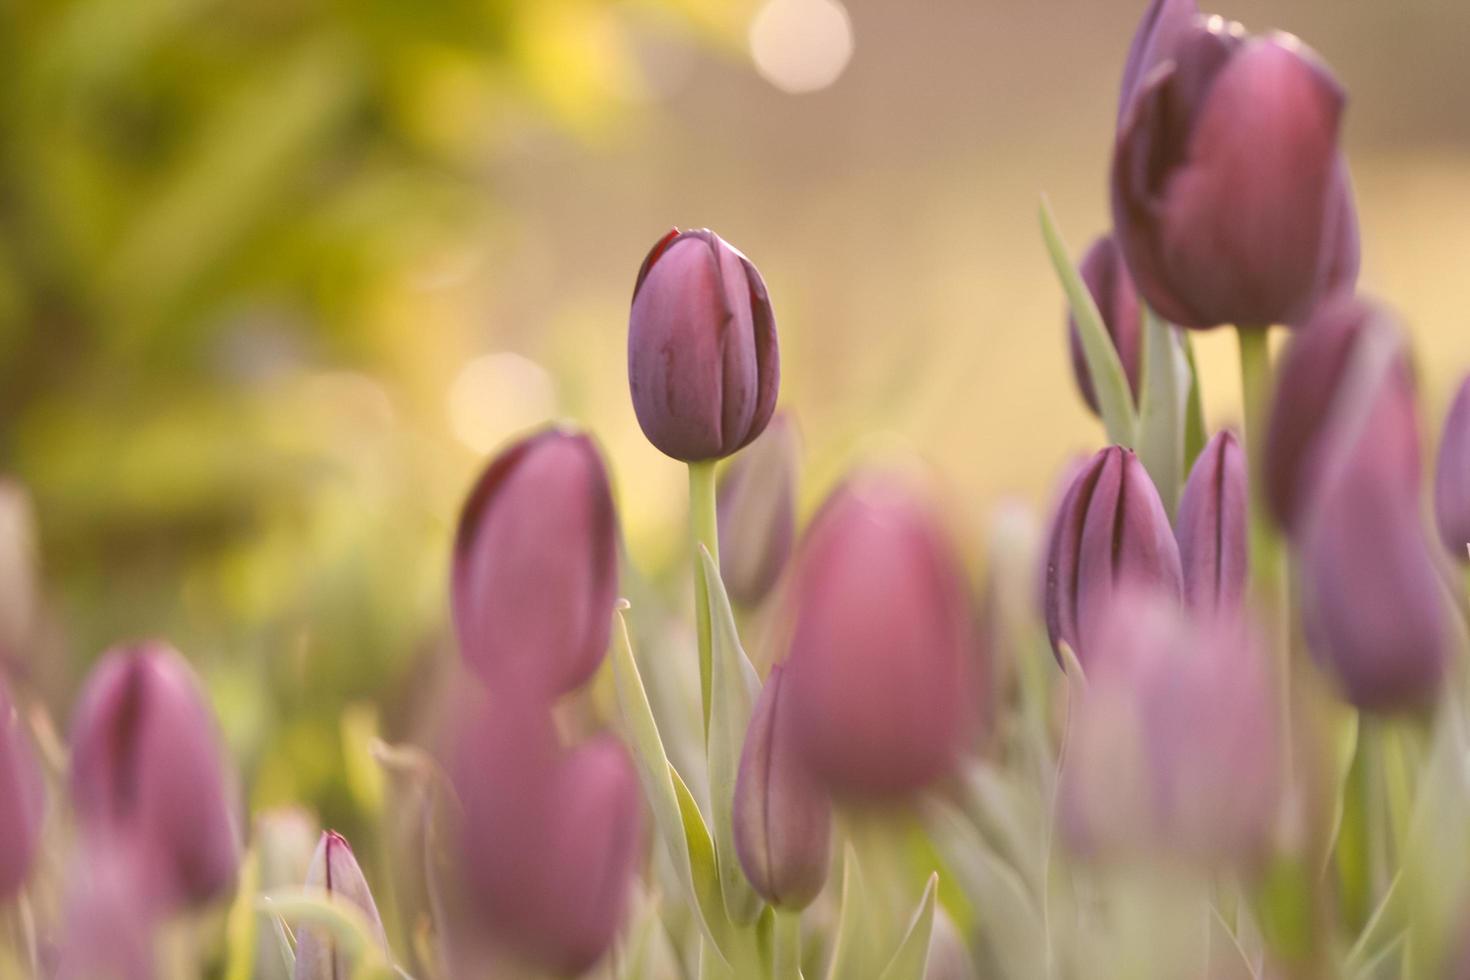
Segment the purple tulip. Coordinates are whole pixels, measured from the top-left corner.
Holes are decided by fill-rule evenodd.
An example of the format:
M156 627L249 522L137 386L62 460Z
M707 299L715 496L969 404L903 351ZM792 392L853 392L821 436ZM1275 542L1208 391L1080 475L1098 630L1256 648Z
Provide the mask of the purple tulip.
M746 257L708 229L679 233L676 228L654 245L639 271L630 314L628 364L633 406L644 433L656 448L675 459L693 462L727 457L751 442L763 431L773 412L779 386L779 353L773 313L762 276Z
M306 886L324 891L331 897L351 904L365 919L378 946L386 954L388 946L380 916L368 885L349 844L344 837L333 830L322 834L308 869ZM333 980L346 975L351 966L338 951L331 935L319 927L305 926L298 930L294 971L294 980Z
M1098 628L1095 658L1069 728L1060 785L1061 829L1072 850L1095 861L1169 855L1208 865L1249 864L1268 854L1281 788L1276 704L1263 651L1255 631L1239 617L1189 613L1170 594L1128 589L1121 592Z
M1171 58L1175 47L1194 25L1199 16L1196 0L1152 0L1135 33L1126 62L1119 99L1118 121L1121 125L1140 85L1158 65Z
M796 436L793 425L786 416L778 413L763 436L730 463L719 484L717 509L721 576L731 598L748 606L756 606L771 592L786 565L792 549L796 523L795 502L797 457Z
M828 499L804 536L792 582L792 630L784 699L789 699L797 744L811 772L832 794L872 798L892 797L912 792L948 773L969 730L973 712L972 660L976 647L964 571L931 510L900 480L889 475L867 474L849 479Z
M158 975L154 945L158 928L166 914L156 903L145 853L125 843L92 841L86 844L69 868L63 904L63 926L52 969L44 975L57 980L154 980Z
M1135 400L1138 395L1142 365L1143 339L1142 309L1120 252L1112 236L1103 236L1092 245L1082 260L1080 274L1099 310L1105 327L1114 344ZM1068 315L1070 353L1075 378L1084 401L1095 416L1099 411L1096 395L1074 316Z
M457 533L453 563L452 600L454 620L463 658L486 683L534 696L551 697L571 691L589 680L606 653L618 583L616 518L602 456L589 436L553 427L513 444L491 462L466 501Z
M1139 292L1166 321L1200 329L1225 324L1256 326L1300 323L1329 291L1350 288L1357 273L1356 226L1337 138L1346 95L1328 69L1294 37L1278 34L1248 39L1240 27L1215 18L1196 22L1173 40L1172 55L1139 79L1120 125L1112 171L1112 208L1117 238Z
M1367 420L1356 437L1400 485L1403 496L1416 496L1421 478L1421 460L1412 372L1406 356L1399 356L1376 396L1351 391L1354 359L1372 330L1392 334L1392 342L1402 344L1400 328L1387 310L1359 298L1340 297L1324 305L1303 328L1295 332L1280 361L1264 451L1266 501L1275 520L1293 536L1299 536L1326 471L1342 449L1334 422L1346 416L1350 403L1364 397L1374 398Z
M1062 643L1069 644L1085 668L1091 665L1090 638L1121 586L1152 586L1177 597L1182 595L1183 579L1179 550L1166 512L1148 473L1132 451L1115 446L1100 451L1075 477L1055 516L1047 547L1045 609L1049 638L1058 654Z
M782 665L775 665L770 674L753 711L742 752L735 791L733 827L738 858L755 891L774 906L799 909L809 905L821 891L828 876L830 853L831 803L809 772L793 743L789 702L781 697L784 673Z
M1191 608L1206 612L1239 611L1245 598L1248 570L1248 491L1245 454L1233 433L1225 429L1214 436L1195 461L1179 503L1176 532L1182 566L1185 601Z
M200 904L232 893L239 859L239 840L234 793L223 766L223 750L212 714L192 669L177 652L159 641L111 649L94 667L78 700L71 733L71 797L84 832L105 847L116 841L139 852L159 900L167 904Z
M43 775L24 723L12 704L4 680L0 677L0 906L4 905L19 892L29 876L38 852L46 806Z
M1457 560L1464 562L1470 555L1470 486L1470 377L1461 384L1445 422L1439 453L1435 481L1435 514L1440 535L1446 547Z

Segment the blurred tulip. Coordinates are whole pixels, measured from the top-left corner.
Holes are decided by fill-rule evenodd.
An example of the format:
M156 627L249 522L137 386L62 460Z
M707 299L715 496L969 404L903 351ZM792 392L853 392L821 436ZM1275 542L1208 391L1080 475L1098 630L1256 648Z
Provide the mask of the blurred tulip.
M1060 794L1062 832L1073 851L1097 861L1168 855L1208 865L1250 863L1268 853L1280 793L1277 712L1264 653L1253 629L1238 617L1191 614L1178 605L1171 594L1128 589L1121 593L1098 628L1094 663L1069 728Z
M39 848L43 821L46 807L44 778L24 723L12 704L4 680L0 676L0 906L7 904L19 891L29 876Z
M1244 602L1248 575L1248 490L1245 455L1232 431L1222 430L1211 439L1194 463L1179 504L1176 532L1182 565L1185 601L1191 608L1204 612L1238 612Z
M644 433L656 448L675 459L692 462L728 457L751 442L763 431L773 412L779 386L779 354L774 319L764 281L752 262L713 232L701 229L679 233L675 228L656 243L639 270L630 314L628 364L633 407Z
M323 832L311 861L305 882L308 887L322 890L334 898L348 902L365 917L373 938L386 955L388 946L380 916L368 885L346 839L334 831ZM351 969L351 964L338 952L336 944L328 933L320 927L304 926L298 930L294 974L295 980L337 980Z
M462 725L450 770L464 811L459 848L464 900L462 940L473 945L482 934L498 949L537 968L573 977L587 970L607 952L623 923L643 842L642 798L631 761L620 743L604 736L564 753L557 744L548 714L534 705L500 700L488 712L473 712Z
M1335 421L1343 419L1350 405L1365 397L1373 399L1366 422L1356 437L1383 470L1400 484L1403 496L1417 496L1421 475L1421 461L1412 371L1406 357L1400 354L1376 394L1352 391L1354 359L1369 339L1402 345L1401 330L1390 312L1364 299L1340 297L1324 305L1302 329L1294 333L1280 360L1264 450L1264 483L1268 505L1275 520L1293 536L1298 534L1331 461L1343 450Z
M1470 378L1466 378L1461 384L1444 424L1437 465L1435 484L1435 513L1439 532L1444 544L1455 558L1462 562L1470 558L1470 511Z
M1143 312L1133 285L1116 244L1111 236L1103 236L1094 243L1083 258L1079 272L1100 312L1104 324L1117 352L1135 400L1138 396L1142 364ZM1075 379L1084 401L1095 416L1099 411L1095 392L1075 320L1069 313L1068 326L1071 361Z
M37 579L37 547L34 511L30 496L23 486L14 481L0 478L0 664L21 662L32 640L39 603Z
M828 875L830 855L831 803L811 776L793 743L789 702L781 697L785 669L777 664L771 671L753 711L742 752L735 791L733 823L737 856L755 891L774 906L799 910L810 904L822 890Z
M607 651L618 585L616 517L601 453L588 436L555 427L527 437L505 449L491 462L468 497L458 526L453 563L452 606L461 652L468 665L488 684L538 696L555 696L576 689L592 676Z
M912 792L949 772L967 735L973 711L970 660L976 646L963 568L930 509L899 479L883 474L865 474L849 479L829 497L803 538L790 594L794 619L784 698L789 698L797 742L809 768L831 792L845 796L886 797Z
M61 937L57 947L55 969L45 974L53 980L157 980L155 939L163 913L152 899L151 874L144 868L146 854L127 844L117 846L92 840L72 862L68 871L63 908Z
M1159 64L1171 58L1176 45L1194 25L1200 14L1196 0L1152 0L1135 32L1126 61L1119 100L1118 119L1120 126L1139 86Z
M1045 610L1048 632L1055 652L1066 642L1088 670L1095 657L1090 648L1092 634L1121 586L1153 586L1175 597L1183 595L1181 558L1166 511L1146 470L1133 452L1114 445L1098 453L1075 477L1055 516L1047 547Z
M1248 38L1239 26L1213 18L1196 22L1172 41L1172 55L1139 78L1123 117L1112 163L1112 208L1117 238L1140 294L1166 321L1202 329L1223 324L1258 326L1300 323L1329 291L1352 287L1358 266L1356 224L1337 138L1346 94L1312 51L1287 34ZM1144 44L1156 49L1162 38Z
M748 606L757 605L770 593L789 559L795 533L795 506L797 458L796 433L787 415L777 413L764 435L753 443L749 451L734 458L719 483L717 508L721 575L730 597Z
M233 788L226 780L222 747L210 709L191 667L165 643L153 642L110 650L92 670L77 703L71 735L71 796L83 829L101 848L120 844L137 850L160 901L170 904L200 904L232 893L239 859L239 840Z

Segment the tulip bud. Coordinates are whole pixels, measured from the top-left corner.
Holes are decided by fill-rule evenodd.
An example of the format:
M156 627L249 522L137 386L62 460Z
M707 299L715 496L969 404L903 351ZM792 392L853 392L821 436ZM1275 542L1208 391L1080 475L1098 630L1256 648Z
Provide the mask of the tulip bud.
M1170 594L1129 589L1121 592L1098 628L1093 662L1069 728L1060 788L1061 830L1072 851L1096 860L1172 855L1211 866L1256 861L1268 852L1282 786L1277 741L1277 711L1263 649L1254 630L1238 617L1187 613Z
M1176 45L1194 25L1199 15L1197 0L1152 0L1139 25L1132 41L1125 66L1119 101L1118 120L1121 124L1139 86L1159 64L1171 58Z
M1435 481L1435 514L1440 535L1445 545L1456 559L1464 563L1470 555L1470 377L1461 384L1445 422L1439 453Z
M750 607L758 604L770 593L789 559L795 532L795 504L797 456L796 436L788 417L778 414L764 435L730 463L718 487L718 523L721 577L731 598Z
M379 914L367 883L346 839L332 830L323 833L311 861L306 879L306 886L324 891L331 897L351 904L365 917L373 938L383 951L387 953L387 941ZM351 966L337 949L332 937L319 927L306 926L298 930L294 974L295 980L334 980L347 974Z
M0 907L17 894L29 876L39 848L45 805L44 778L24 724L11 702L4 681L0 677Z
M1102 450L1078 473L1055 516L1047 548L1045 609L1049 638L1058 654L1062 643L1069 645L1085 667L1091 667L1090 638L1101 617L1105 615L1118 589L1125 585L1152 586L1178 598L1183 593L1180 553L1166 512L1148 473L1132 451L1115 446Z
M1422 472L1412 372L1405 356L1398 354L1383 384L1366 393L1355 390L1353 365L1369 341L1402 344L1400 327L1385 309L1359 298L1342 297L1325 304L1301 330L1295 332L1280 361L1264 451L1266 501L1275 520L1293 536L1298 536L1331 462L1343 450L1334 420L1344 418L1352 404L1364 398L1373 399L1367 420L1355 436L1378 461L1379 467L1400 485L1402 496L1416 496Z
M1176 532L1182 566L1185 601L1191 608L1206 612L1238 611L1244 601L1248 571L1248 536L1247 483L1245 455L1233 433L1225 429L1214 436L1195 461L1180 500Z
M803 909L821 892L829 872L831 805L825 794L811 777L793 744L788 702L781 698L783 667L777 664L771 671L752 714L740 760L734 798L734 830L737 855L753 889L775 907Z
M1225 324L1256 326L1301 323L1329 290L1350 289L1357 275L1356 229L1337 137L1346 96L1328 69L1299 41L1283 34L1248 39L1240 27L1215 18L1195 23L1174 40L1171 56L1139 79L1122 119L1112 164L1112 208L1117 238L1140 294L1166 321L1200 329Z
M1135 400L1138 395L1142 363L1142 309L1133 285L1116 244L1111 236L1103 236L1094 243L1082 260L1080 274L1100 312L1105 327L1114 344ZM1068 322L1070 353L1075 379L1085 402L1095 416L1099 411L1096 394L1075 320L1069 313Z
M628 360L631 393L636 416L647 438L657 449L676 459L693 462L727 457L752 442L766 426L774 410L779 384L779 353L773 314L763 278L745 256L706 228L679 233L676 228L655 244L639 270L630 314Z
M152 898L151 874L145 868L146 855L131 845L91 841L70 866L65 890L63 928L53 970L44 974L54 980L154 980L158 976L154 945L162 914Z
M452 574L453 615L461 651L468 665L487 683L538 696L554 696L571 691L589 680L606 653L618 583L616 518L601 454L588 436L555 428L525 438L500 453L489 465L466 501L457 532Z
M118 841L138 851L159 900L167 904L199 904L232 893L239 857L239 842L233 793L222 763L222 748L213 718L193 671L179 654L163 643L155 642L109 650L94 667L77 702L71 735L71 796L84 831L104 847Z
M834 794L864 797L889 797L914 791L948 773L968 732L973 707L969 660L976 649L963 569L932 512L898 478L868 473L850 479L830 496L804 537L792 584L792 629L786 692L798 746L812 774Z

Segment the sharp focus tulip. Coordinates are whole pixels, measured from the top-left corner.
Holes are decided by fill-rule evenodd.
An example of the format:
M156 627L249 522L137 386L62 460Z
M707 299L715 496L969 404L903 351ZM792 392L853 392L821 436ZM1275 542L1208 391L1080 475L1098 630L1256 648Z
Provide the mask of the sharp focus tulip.
M1318 661L1337 680L1346 698L1363 710L1390 711L1424 708L1431 704L1445 676L1453 644L1446 599L1420 516L1417 495L1406 495L1392 472L1385 471L1371 453L1359 451L1343 474L1318 496L1314 518L1302 547L1303 617L1308 643Z
M488 684L540 696L554 696L573 690L592 676L607 650L618 583L616 518L601 454L588 436L552 428L513 444L491 462L466 501L457 533L453 564L452 605L461 651L468 664Z
M1045 610L1049 636L1055 650L1068 643L1086 668L1091 664L1090 638L1121 586L1153 586L1176 597L1182 595L1182 573L1179 550L1166 512L1148 473L1132 451L1115 446L1102 450L1077 474L1054 518L1047 548Z
M811 903L822 889L828 876L831 817L831 806L827 796L811 776L793 743L789 702L782 698L783 666L774 666L752 714L740 761L734 799L734 830L737 855L754 890L774 906L800 909Z
M718 493L718 521L721 577L732 599L750 606L759 604L771 591L789 559L795 533L796 436L790 420L778 414L764 435L747 451L734 459L720 481Z
M1112 165L1112 207L1117 239L1141 296L1167 321L1201 329L1229 323L1251 326L1300 323L1329 291L1350 289L1358 269L1356 224L1337 138L1346 96L1333 76L1311 51L1286 34L1247 38L1239 28L1214 18L1197 22L1175 39L1171 56L1139 79L1123 116Z
M1373 400L1367 418L1356 437L1381 470L1399 483L1402 496L1417 496L1421 475L1421 461L1412 372L1407 359L1400 354L1375 395L1351 390L1355 382L1354 363L1366 340L1402 344L1401 331L1385 309L1358 298L1338 298L1324 305L1301 330L1294 333L1279 365L1265 447L1264 480L1267 503L1275 520L1293 536L1299 536L1304 516L1310 513L1326 470L1343 449L1335 422L1348 416L1350 405L1370 396Z
M1142 309L1127 269L1112 237L1104 236L1094 243L1082 260L1080 273L1094 300L1120 359L1131 390L1137 399L1142 363ZM1074 318L1069 315L1068 322L1070 353L1075 379L1084 400L1095 416L1099 411L1094 387Z
M675 459L691 462L727 457L753 441L766 426L774 410L779 384L779 353L773 314L763 279L752 262L710 230L700 229L680 233L675 229L654 245L639 271L630 314L628 364L633 405L642 430L656 448Z
M19 890L28 878L39 847L45 807L44 778L23 721L11 703L4 681L0 678L0 906L4 906Z
M1137 28L1126 61L1119 100L1118 119L1121 123L1140 85L1158 65L1172 57L1173 51L1179 41L1194 25L1199 15L1197 0L1152 0Z
M1438 458L1435 483L1435 514L1440 535L1445 545L1456 559L1463 562L1469 557L1470 537L1470 377L1461 384L1445 422Z
M333 898L350 903L365 918L374 940L383 951L387 953L387 942L380 916L368 885L346 839L332 830L323 833L310 863L306 879L306 886L324 891ZM294 972L294 980L333 980L346 975L351 965L338 950L330 935L319 927L305 926L298 931Z
M1189 613L1171 595L1127 590L1120 594L1099 628L1094 662L1068 733L1060 796L1062 832L1073 851L1100 860L1164 854L1210 865L1254 862L1268 852L1280 791L1276 704L1263 651L1254 630L1238 617Z
M1182 565L1185 600L1191 608L1208 612L1238 611L1245 598L1248 569L1248 493L1245 455L1235 435L1227 430L1216 433L1195 461L1180 500L1176 531Z
M563 753L543 707L496 702L488 715L476 712L462 728L451 771L463 808L460 848L465 906L460 912L464 943L488 936L498 955L510 955L533 966L568 976L582 974L608 950L624 920L643 841L643 816L640 789L627 752L614 739L603 737Z
M963 570L933 514L899 479L870 473L850 480L830 496L804 537L792 581L793 623L786 686L798 743L809 768L830 791L845 796L890 797L915 790L948 773L967 734L972 712L971 663L976 643Z
M116 840L138 851L160 901L172 904L202 903L232 893L240 855L233 789L223 769L223 752L214 720L194 673L180 655L160 642L108 651L92 670L75 709L71 734L71 793L83 830L103 847Z

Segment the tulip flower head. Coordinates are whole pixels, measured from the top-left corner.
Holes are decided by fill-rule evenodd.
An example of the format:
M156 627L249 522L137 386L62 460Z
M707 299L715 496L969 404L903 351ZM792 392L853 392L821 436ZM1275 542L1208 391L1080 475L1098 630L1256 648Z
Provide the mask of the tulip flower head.
M310 863L306 879L306 886L326 892L332 899L348 902L365 918L373 939L386 954L387 942L380 916L368 885L346 839L332 830L323 833ZM297 931L294 980L334 980L347 975L351 966L328 933L318 927L304 926Z
M0 677L0 906L5 905L19 891L30 875L40 844L42 825L46 807L44 779L24 722L12 703L4 681Z
M1185 601L1190 607L1209 612L1239 611L1244 601L1248 574L1248 492L1245 453L1233 433L1224 429L1212 438L1194 463L1179 504L1176 531L1183 573Z
M1435 514L1440 535L1445 546L1456 559L1463 562L1470 558L1470 377L1459 388L1444 425L1435 477Z
M632 400L639 423L651 443L667 455L688 463L727 457L752 442L765 428L774 410L779 384L779 354L774 318L764 281L752 262L710 230L701 229L684 232L672 231L653 246L638 273L629 321L628 366Z
M785 567L792 551L796 521L795 507L797 452L793 422L778 412L766 432L746 451L731 461L718 487L718 524L721 578L732 599L748 606L757 605L771 592Z
M1100 312L1105 327L1117 352L1133 395L1137 399L1141 378L1143 343L1142 308L1118 248L1111 236L1104 236L1093 244L1081 261L1080 274ZM1095 416L1099 411L1095 390L1074 318L1068 313L1069 346L1074 376L1084 401Z
M1199 16L1197 0L1152 0L1145 12L1134 35L1126 61L1119 99L1118 120L1120 125L1140 85L1158 65L1172 57L1173 51L1178 42L1194 25Z
M549 698L575 689L590 678L606 653L618 583L616 517L602 456L589 436L553 427L524 439L501 452L489 465L466 501L457 532L452 571L452 601L455 626L464 661L489 685Z

